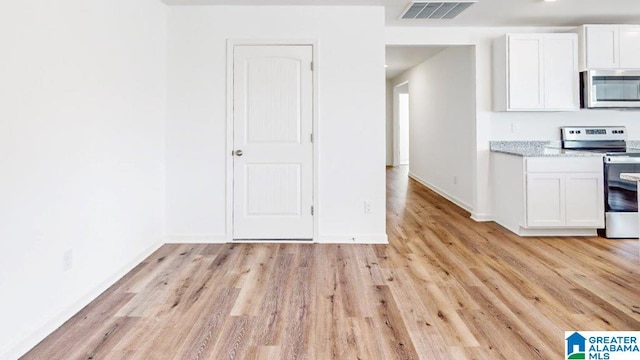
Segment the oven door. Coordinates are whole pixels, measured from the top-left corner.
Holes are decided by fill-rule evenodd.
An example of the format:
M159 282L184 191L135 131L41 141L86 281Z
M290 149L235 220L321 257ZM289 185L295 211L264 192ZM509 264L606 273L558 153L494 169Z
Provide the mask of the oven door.
M604 167L605 209L606 213L613 212L638 212L637 189L637 182L620 179L620 173L640 173L640 157L620 156L606 156Z

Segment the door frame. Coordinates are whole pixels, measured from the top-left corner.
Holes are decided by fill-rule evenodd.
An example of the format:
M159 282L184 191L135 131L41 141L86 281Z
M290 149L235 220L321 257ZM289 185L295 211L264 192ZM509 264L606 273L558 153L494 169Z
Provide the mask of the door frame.
M233 85L234 75L234 46L293 46L297 45L304 46L311 46L312 50L313 71L312 76L312 119L313 139L312 178L313 184L312 205L314 210L313 221L313 237L312 242L316 242L319 237L319 215L321 211L318 199L320 198L319 177L319 144L321 139L318 125L319 113L318 99L319 90L318 41L311 39L227 39L226 89L226 150L225 154L226 170L226 185L225 238L228 243L233 242L233 206L234 202L233 193L233 157L232 153L234 140L233 134L234 126L234 89ZM265 243L264 239L255 242ZM295 242L288 240L282 240L288 243ZM276 240L269 242L280 242Z
M393 86L393 142L392 165L395 167L400 165L400 137L399 130L400 132L399 107L399 100L400 88L405 86L409 87L409 81L407 80ZM409 92L407 89L407 93Z

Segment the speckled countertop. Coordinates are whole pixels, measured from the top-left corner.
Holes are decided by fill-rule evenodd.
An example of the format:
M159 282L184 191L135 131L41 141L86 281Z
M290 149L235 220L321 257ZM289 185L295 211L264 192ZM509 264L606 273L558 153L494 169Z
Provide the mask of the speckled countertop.
M621 179L625 180L636 181L640 181L640 173L621 173L620 176Z
M490 141L490 150L493 152L497 152L526 157L601 157L604 155L597 153L584 151L568 150L562 149L560 141Z
M640 140L627 140L627 149L629 149L640 150Z

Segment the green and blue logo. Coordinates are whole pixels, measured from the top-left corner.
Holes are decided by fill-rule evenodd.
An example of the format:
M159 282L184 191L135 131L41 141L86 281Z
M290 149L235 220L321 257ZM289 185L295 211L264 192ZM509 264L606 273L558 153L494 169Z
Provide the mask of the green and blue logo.
M565 360L636 360L640 359L640 331L567 331L565 334Z
M578 359L582 360L585 359L586 343L587 339L578 332L574 332L573 334L566 338L566 350L567 348L566 358L571 360Z

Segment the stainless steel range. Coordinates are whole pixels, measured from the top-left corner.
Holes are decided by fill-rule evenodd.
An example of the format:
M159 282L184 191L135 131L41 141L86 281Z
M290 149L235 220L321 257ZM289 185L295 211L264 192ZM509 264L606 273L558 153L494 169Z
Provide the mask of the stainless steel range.
M603 159L605 212L605 230L600 232L608 238L638 238L640 233L639 229L638 218L637 183L620 179L620 173L640 173L640 149L631 149L627 147L627 132L625 127L561 127L562 147L566 149L604 153Z

